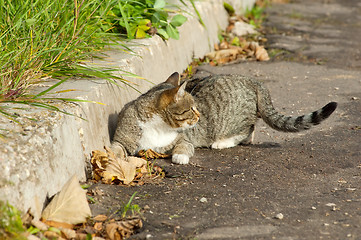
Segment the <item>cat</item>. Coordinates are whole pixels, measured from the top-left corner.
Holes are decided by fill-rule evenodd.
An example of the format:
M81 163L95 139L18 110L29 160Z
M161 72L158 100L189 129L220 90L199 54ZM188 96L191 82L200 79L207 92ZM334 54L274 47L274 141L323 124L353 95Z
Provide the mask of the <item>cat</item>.
M297 132L308 129L326 119L333 113L337 106L337 102L330 102L321 109L305 115L296 117L286 116L277 112L273 106L269 92L260 81L241 75L214 75L202 78L191 79L180 84L180 78L178 73L173 73L166 81L154 87L135 100L125 105L119 114L116 131L112 143L112 148L115 152L121 149L131 155L136 155L138 151L150 149L162 153L172 153L172 163L187 164L194 153L194 148L203 147L210 147L216 149L230 148L242 144L251 144L254 136L255 124L260 117L273 129L286 132Z

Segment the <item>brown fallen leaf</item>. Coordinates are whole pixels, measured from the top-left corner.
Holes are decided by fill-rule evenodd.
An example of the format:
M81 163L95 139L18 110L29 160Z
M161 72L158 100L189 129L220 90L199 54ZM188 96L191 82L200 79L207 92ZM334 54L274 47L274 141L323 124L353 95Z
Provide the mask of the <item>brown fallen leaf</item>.
M264 47L259 45L257 42L250 42L245 45L244 50L247 54L248 57L253 57L253 56L259 61L267 61L270 59L268 54Z
M212 66L217 66L217 65L214 61L210 61L209 64Z
M75 239L76 237L76 231L72 229L64 228L60 228L60 230L63 236L67 239Z
M219 50L225 49L229 49L230 47L230 45L227 41L223 40L219 45Z
M126 185L133 181L134 178L136 174L136 169L146 165L146 160L136 157L129 157L128 156L127 161L122 159L116 158L118 159L112 159L110 158L105 170L103 173L103 180L107 183L109 183L115 179L118 179L122 181Z
M234 59L230 57L224 57L226 58L221 58L217 60L217 64L224 64L232 61L236 59L234 57Z
M44 234L45 237L49 239L59 239L60 237L58 233L51 231L45 231Z
M59 193L55 195L55 196L42 213L42 219L45 221L51 221L62 222L70 224L77 224L85 222L87 218L91 216L91 212L88 203L86 195L86 191L82 189L76 176L74 175L63 187Z
M93 216L93 220L97 221L102 222L106 221L108 217L105 215L98 215L94 217Z
M61 228L65 228L72 229L76 226L73 224L66 223L64 222L60 222L48 220L43 220L44 224L45 224L52 227Z
M96 181L99 181L102 177L102 172L106 171L105 170L106 165L108 161L108 154L105 152L100 151L98 150L94 150L96 151L92 151L91 163L93 167L93 176Z
M84 240L88 239L88 235L85 233L77 233L76 236L76 238L74 239L79 240Z
M141 219L139 218L134 218L132 219L128 219L126 220L109 223L106 226L106 232L109 239L114 240L120 240L124 238L128 238L134 231L135 229L142 228L143 224Z
M94 225L94 229L99 232L100 231L103 229L103 223L101 222L96 222Z
M131 183L136 175L136 170L147 164L147 161L141 158L135 157L128 157L124 154L117 154L117 158L110 148L104 147L107 152L97 151L93 151L92 154L91 161L93 168L94 179L99 180L101 179L103 183L109 184L117 180L123 182L123 184L127 185Z
M171 157L171 155L167 154L160 153L153 151L155 150L149 149L147 150L142 150L138 152L138 156L142 157L146 159L162 159Z
M42 231L46 231L49 227L49 225L41 221L33 219L31 222L31 225L35 227L36 228L37 228Z
M229 58L233 60L236 59L237 55L242 52L243 49L240 47L236 47L238 48L224 49L218 51L214 51L207 54L206 57L210 59L211 60L218 61L221 59L225 58Z
M260 61L268 61L270 59L268 54L264 47L263 46L259 46L256 48L255 55L257 60Z

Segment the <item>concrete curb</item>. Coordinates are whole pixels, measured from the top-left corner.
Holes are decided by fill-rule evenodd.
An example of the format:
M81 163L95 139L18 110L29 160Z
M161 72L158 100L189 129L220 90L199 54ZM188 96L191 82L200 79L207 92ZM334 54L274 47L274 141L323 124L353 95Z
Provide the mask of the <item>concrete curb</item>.
M118 87L103 80L72 80L56 89L58 91L70 89L80 90L74 93L70 92L61 94L62 97L66 97L97 101L106 105L87 103L67 104L66 111L76 114L88 120L86 121L74 117L51 112L40 111L24 112L24 115L40 117L40 121L36 123L30 121L23 126L4 120L0 120L0 129L5 125L8 129L12 129L6 142L0 142L0 167L3 173L0 177L0 200L6 200L24 212L30 209L35 218L39 216L46 198L51 196L58 192L68 179L74 174L83 181L87 178L85 169L89 167L89 157L92 150L103 149L104 145L109 146L111 135L114 131L117 114L125 103L137 97L139 93L129 87ZM117 67L143 77L154 83L162 82L174 71L182 72L194 58L202 57L208 52L212 50L214 45L218 40L218 31L225 28L228 23L228 17L221 0L214 0L210 1L197 2L197 7L205 23L205 29L195 17L189 17L188 21L180 28L180 39L165 41L158 37L136 41L139 45L132 48L138 55L123 54L120 50L109 52L105 61L93 62L97 65ZM232 0L236 9L243 9L250 8L256 0ZM137 89L142 93L153 85L146 81L133 78L126 78L138 85Z

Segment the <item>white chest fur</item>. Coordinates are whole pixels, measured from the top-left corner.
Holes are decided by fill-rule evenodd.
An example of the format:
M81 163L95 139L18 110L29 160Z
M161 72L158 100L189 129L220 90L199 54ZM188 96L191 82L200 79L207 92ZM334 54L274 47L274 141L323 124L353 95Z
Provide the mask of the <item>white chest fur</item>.
M167 124L158 116L154 116L150 121L146 122L137 122L142 130L142 135L139 144L138 150L144 150L151 149L156 151L160 148L167 146L175 140L178 134L176 130L172 128Z

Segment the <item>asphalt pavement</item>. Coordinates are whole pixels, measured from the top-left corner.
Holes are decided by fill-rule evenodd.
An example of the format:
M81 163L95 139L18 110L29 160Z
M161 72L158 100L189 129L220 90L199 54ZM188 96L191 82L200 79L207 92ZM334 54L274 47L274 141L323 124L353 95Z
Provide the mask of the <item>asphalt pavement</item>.
M124 187L98 184L91 186L104 192L103 196L95 196L96 203L92 205L93 215L108 213L120 208L137 191L134 203L142 207L146 206L144 226L132 239L361 239L361 51L361 2L356 0L338 0L312 1L308 0L274 5L267 9L268 17L264 25L267 39L266 47L273 58L267 62L244 62L214 67L207 65L199 67L198 75L233 73L251 76L263 82L270 90L275 107L284 114L299 115L316 110L331 101L339 102L338 109L326 121L309 131L298 133L280 133L271 129L260 120L256 127L255 141L253 145L221 150L197 149L189 165L172 165L169 160L159 160L168 175L160 184L147 184L135 187Z

